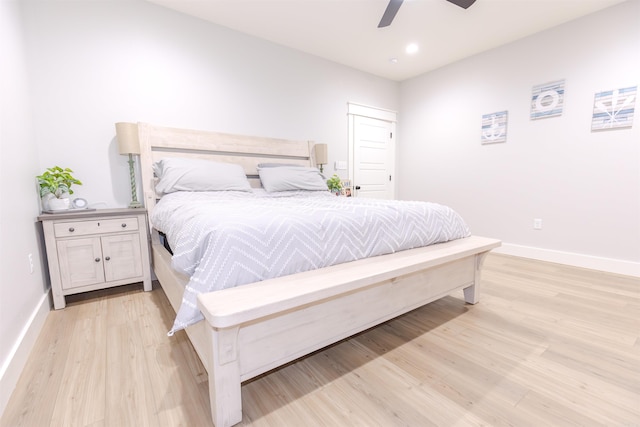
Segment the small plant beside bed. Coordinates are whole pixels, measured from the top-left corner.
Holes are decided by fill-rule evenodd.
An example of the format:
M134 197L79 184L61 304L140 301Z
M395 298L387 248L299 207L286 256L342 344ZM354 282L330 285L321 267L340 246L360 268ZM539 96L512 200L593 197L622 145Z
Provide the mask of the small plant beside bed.
M73 194L72 185L82 185L81 181L72 176L73 170L66 168L62 168L58 166L46 169L44 173L36 177L39 183L40 195L44 209L59 210L69 209L69 195Z
M342 184L341 178L337 175L335 173L332 177L327 180L327 185L330 191L338 196L341 194Z

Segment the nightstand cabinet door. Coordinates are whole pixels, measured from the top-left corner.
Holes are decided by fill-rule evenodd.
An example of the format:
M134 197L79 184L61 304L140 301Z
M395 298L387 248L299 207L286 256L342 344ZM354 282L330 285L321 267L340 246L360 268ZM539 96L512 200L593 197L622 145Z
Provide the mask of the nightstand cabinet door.
M81 239L70 239L57 242L57 247L58 259L62 281L62 289L68 289L105 282L105 277L102 259L102 255L101 242L100 238L83 238Z
M106 281L111 281L142 276L141 249L138 234L122 234L117 235L102 237L102 251L104 262L104 272Z

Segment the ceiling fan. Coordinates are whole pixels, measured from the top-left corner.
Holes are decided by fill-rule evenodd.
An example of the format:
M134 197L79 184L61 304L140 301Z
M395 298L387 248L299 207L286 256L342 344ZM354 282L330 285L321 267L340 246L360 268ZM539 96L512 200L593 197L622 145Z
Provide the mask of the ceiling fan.
M381 28L389 26L393 20L404 0L390 0L388 5L386 9L378 26L378 28ZM476 0L447 0L447 1L465 9L471 6Z

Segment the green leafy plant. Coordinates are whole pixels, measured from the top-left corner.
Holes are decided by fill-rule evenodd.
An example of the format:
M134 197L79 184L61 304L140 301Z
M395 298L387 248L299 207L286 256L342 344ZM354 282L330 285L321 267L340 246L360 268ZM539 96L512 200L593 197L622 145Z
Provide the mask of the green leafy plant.
M327 185L330 191L336 193L334 192L339 192L342 188L342 182L340 177L335 174L332 177L327 180Z
M68 168L62 168L58 166L51 167L53 168L48 168L43 174L36 177L38 180L40 188L40 196L43 197L49 194L53 194L56 198L60 198L65 194L73 195L72 185L82 185L82 182L72 176L73 171Z

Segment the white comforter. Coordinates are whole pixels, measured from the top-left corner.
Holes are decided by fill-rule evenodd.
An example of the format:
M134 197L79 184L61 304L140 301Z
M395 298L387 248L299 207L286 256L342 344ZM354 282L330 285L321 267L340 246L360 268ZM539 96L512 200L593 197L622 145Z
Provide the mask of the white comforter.
M191 277L170 334L204 319L197 306L197 294L204 293L364 258L466 237L470 235L468 227L457 213L450 208L435 203L398 201L337 197L327 192L290 192L269 194L260 189L253 192L179 192L164 196L155 207L151 220L156 229L166 234L174 255L172 259L173 268Z

